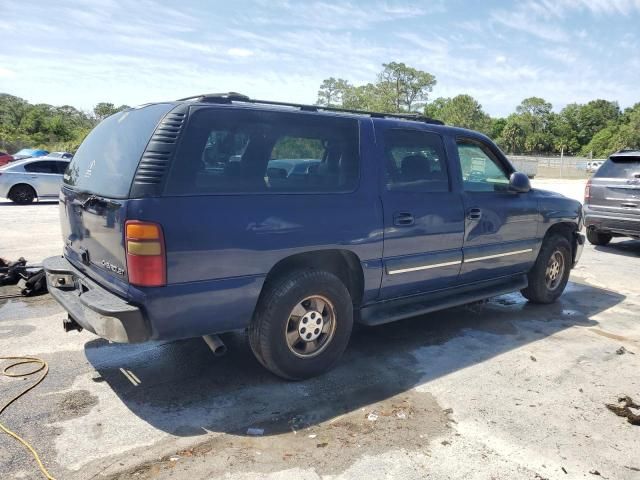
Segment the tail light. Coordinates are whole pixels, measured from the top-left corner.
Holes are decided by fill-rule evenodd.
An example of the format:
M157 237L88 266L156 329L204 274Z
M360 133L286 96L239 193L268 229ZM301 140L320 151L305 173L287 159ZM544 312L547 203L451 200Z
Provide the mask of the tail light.
M132 285L151 287L166 285L166 259L163 235L160 225L154 223L131 220L125 223L125 239L127 266L129 281Z
M586 184L585 186L584 197L584 204L589 203L590 197L591 179L589 179Z

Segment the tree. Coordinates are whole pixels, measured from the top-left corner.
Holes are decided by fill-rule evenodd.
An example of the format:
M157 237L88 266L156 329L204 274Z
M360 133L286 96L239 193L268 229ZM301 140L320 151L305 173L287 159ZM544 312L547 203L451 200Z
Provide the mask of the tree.
M129 108L131 108L127 105L122 105L116 108L113 103L101 102L94 107L93 112L97 120L101 121L107 117L114 114Z
M347 80L331 77L323 81L318 92L318 98L316 104L329 107L334 106L342 106L344 101L345 94L348 90L353 88Z
M423 108L428 99L428 95L433 89L436 83L435 76L427 72L419 70L408 66L403 63L391 62L387 64L383 64L383 71L379 74L378 83L378 87L380 92L383 96L388 98L393 107L395 112L401 112L405 111L409 112L416 111Z
M521 153L525 150L526 134L525 130L520 123L520 120L516 114L512 114L506 121L504 128L502 130L501 135L498 139L499 146L508 153Z
M447 124L480 131L489 134L491 130L491 119L483 110L479 102L469 95L464 94L451 98L437 99L425 108L425 115L441 120Z

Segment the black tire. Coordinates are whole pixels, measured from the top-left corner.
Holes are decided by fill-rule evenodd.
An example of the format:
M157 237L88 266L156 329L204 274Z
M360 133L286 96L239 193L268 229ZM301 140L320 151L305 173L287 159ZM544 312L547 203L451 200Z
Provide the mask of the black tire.
M587 238L591 244L598 246L603 246L608 244L612 240L612 235L607 233L599 232L594 228L588 228L586 234Z
M9 199L18 204L22 205L31 204L36 197L36 193L32 187L28 185L17 185L12 187L9 194Z
M525 289L521 290L523 296L533 303L546 304L553 303L563 292L567 284L572 264L572 254L571 245L565 236L555 234L550 236L544 240L536 261L533 267L528 274L528 285ZM562 255L562 269L554 277L555 269L552 264L559 260L556 254Z
M293 272L274 281L270 285L266 285L257 306L249 331L249 339L251 348L259 362L274 374L289 380L300 380L316 376L330 369L342 355L348 343L353 325L353 309L352 300L346 287L336 276L328 272L312 270ZM289 346L286 333L295 317L292 316L294 308L310 297L321 297L327 301L325 312L333 312L331 334L319 334L328 336L323 344L318 337L319 345L323 345L311 356L302 357L294 352L295 348ZM304 345L304 340L300 339L300 344ZM302 322L303 316L297 322Z

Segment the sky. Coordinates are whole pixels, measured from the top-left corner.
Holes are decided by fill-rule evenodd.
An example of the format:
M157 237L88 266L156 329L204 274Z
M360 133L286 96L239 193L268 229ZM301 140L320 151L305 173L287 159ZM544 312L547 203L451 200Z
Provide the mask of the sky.
M210 92L237 91L256 98L314 104L321 81L329 77L345 78L355 85L374 81L382 63L398 61L433 74L438 79L430 99L466 93L474 96L493 117L510 114L524 97L540 96L553 104L555 111L572 102L584 103L596 98L618 101L623 109L640 101L640 0L549 0L493 1L299 0L94 0L0 0L0 92L19 96L33 103L68 104L89 111L98 101L135 105Z

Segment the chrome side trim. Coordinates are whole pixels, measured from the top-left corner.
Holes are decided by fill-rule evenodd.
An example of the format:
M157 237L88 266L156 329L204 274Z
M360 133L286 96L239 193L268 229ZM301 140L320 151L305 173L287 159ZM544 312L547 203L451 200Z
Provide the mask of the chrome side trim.
M403 269L392 270L388 270L388 274L390 275L417 271L424 270L441 267L449 266L458 265L462 263L462 261L450 261L452 262L447 262L420 266Z
M469 263L479 261L509 256L527 253L531 252L534 250L531 248L527 249L491 255L479 257L476 257L468 259L464 259L464 263Z

